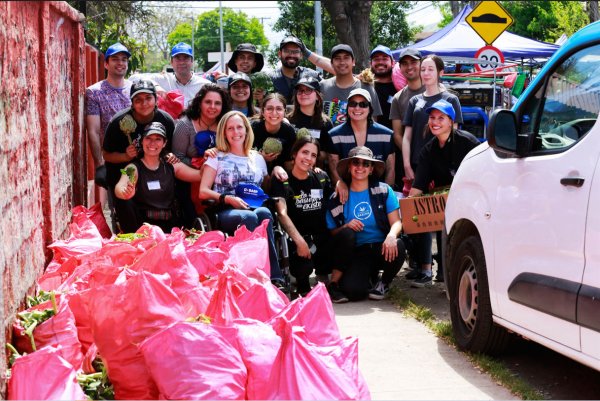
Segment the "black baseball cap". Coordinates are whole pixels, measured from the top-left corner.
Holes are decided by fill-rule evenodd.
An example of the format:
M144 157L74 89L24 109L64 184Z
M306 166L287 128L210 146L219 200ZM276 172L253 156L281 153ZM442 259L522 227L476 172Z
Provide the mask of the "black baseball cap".
M291 35L285 37L284 38L280 43L279 49L282 50L284 46L291 43L296 45L300 47L301 48L303 47L303 43L298 37Z
M421 60L422 59L422 55L420 51L412 48L406 48L401 54L398 60L400 61L403 58L407 56L417 60Z
M240 72L236 72L229 77L228 82L228 88L231 88L232 85L237 82L240 81L246 82L251 88L252 86L252 82L250 78L246 73Z
M350 54L353 59L355 58L354 55L353 50L349 45L345 44L337 44L339 45L334 46L331 51L331 58L334 58L337 53L340 52L346 52Z
M130 99L133 99L136 94L143 93L148 93L154 95L156 98L156 89L154 83L148 80L140 80L132 84L130 91Z
M305 86L310 88L316 91L320 91L320 84L318 80L312 77L304 77L299 80L294 86L295 90L296 89L300 86Z
M166 139L167 137L166 130L163 124L159 122L153 122L149 124L144 128L143 137L146 137L150 135L155 134L159 135L165 138Z

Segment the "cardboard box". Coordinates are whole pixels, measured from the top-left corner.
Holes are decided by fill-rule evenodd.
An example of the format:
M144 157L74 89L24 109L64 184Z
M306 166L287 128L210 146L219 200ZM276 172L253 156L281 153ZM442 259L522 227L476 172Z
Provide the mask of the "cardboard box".
M434 195L427 195L409 198L400 199L400 206L403 229L405 233L410 234L440 231L443 229L445 209L448 193Z

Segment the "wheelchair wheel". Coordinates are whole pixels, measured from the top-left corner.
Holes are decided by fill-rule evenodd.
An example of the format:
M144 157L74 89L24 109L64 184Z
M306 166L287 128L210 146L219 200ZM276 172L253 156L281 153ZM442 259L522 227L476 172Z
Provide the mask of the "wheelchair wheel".
M278 254L278 259L280 267L284 280L285 285L285 289L284 293L291 299L292 293L290 271L290 265L288 243L288 237L287 233L283 230L279 222L276 222L274 229L275 246Z
M207 214L203 213L202 213L195 219L193 227L194 229L206 232L214 230L213 229L213 228L210 220Z

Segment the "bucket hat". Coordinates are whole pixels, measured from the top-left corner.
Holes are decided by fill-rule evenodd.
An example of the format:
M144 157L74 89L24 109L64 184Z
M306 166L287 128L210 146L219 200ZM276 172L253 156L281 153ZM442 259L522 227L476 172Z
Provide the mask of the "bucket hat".
M234 72L237 72L237 67L235 61L238 56L241 52L246 52L251 53L255 55L255 59L256 65L251 71L251 73L261 71L264 65L264 58L262 54L258 52L255 45L248 43L242 43L237 46L227 64L228 68Z
M351 149L348 154L348 157L343 159L339 161L337 167L337 171L340 177L348 184L350 181L350 176L349 172L348 167L352 159L359 159L371 161L373 164L374 170L374 175L378 177L382 176L385 171L385 163L382 161L374 158L373 153L368 147L364 146L358 146Z

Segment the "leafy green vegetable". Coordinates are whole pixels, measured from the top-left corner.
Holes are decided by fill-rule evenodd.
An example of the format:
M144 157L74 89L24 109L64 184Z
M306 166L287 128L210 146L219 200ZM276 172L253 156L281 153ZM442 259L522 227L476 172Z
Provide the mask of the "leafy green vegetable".
M57 308L55 294L54 292L50 292L50 300L52 304L52 308L42 310L38 310L24 311L17 314L18 319L21 325L25 330L24 332L30 339L31 344L33 351L36 351L36 347L33 332L38 325L49 319L57 313Z
M124 169L120 169L120 171L122 174L123 175L127 175L129 180L131 183L135 183L135 168L131 166L128 166L128 167Z
M303 137L311 137L311 135L308 129L306 128L301 128L297 131L296 135L296 139L299 139Z
M264 90L266 95L267 93L274 92L274 88L273 86L272 79L264 72L260 71L249 75L252 83L253 90L260 89Z
M92 365L98 372L89 374L79 373L77 376L77 380L86 395L93 400L114 400L114 388L108 377L106 369L102 361L98 356L92 363Z
M145 238L146 236L147 235L136 233L120 233L119 235L118 233L114 239L115 241L126 242L132 242L137 239Z
M264 143L262 148L263 152L268 154L273 153L279 153L281 152L283 147L282 143L279 139L271 137L266 139Z

